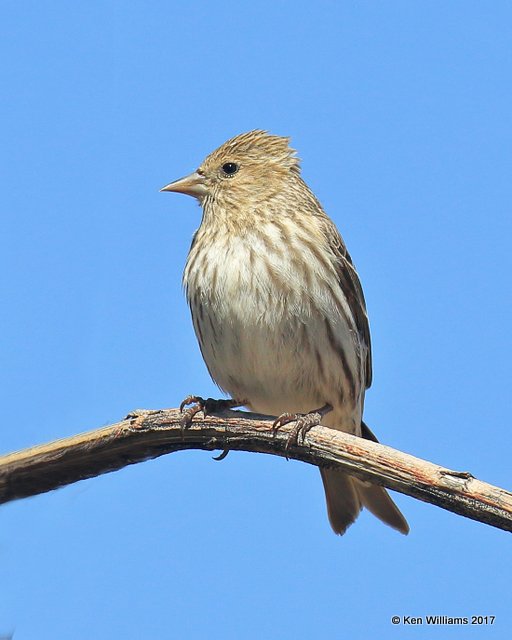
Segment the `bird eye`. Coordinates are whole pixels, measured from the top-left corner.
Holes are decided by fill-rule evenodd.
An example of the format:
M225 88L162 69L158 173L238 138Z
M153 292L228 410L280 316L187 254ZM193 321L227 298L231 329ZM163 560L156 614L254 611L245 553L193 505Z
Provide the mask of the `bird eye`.
M233 175L238 171L239 167L236 163L230 162L226 163L222 165L222 170L225 174L229 176Z

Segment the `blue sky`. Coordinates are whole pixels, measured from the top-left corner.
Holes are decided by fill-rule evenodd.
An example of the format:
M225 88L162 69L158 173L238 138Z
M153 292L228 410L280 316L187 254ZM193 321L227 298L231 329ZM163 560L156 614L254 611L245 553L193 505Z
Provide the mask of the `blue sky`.
M361 275L369 309L374 351L374 383L366 398L366 419L384 443L510 489L511 283L512 8L510 3L458 1L187 3L147 1L54 2L3 2L0 7L1 247L1 450L6 452L109 424L135 408L175 407L186 394L218 395L201 359L181 289L181 271L201 212L190 198L157 193L161 186L193 170L205 155L231 136L258 127L289 136L303 161L303 175L340 229ZM0 636L14 632L16 640L56 638L339 638L466 637L467 628L392 626L392 615L496 615L495 626L474 632L480 637L510 637L510 535L398 494L395 498L412 526L406 539L365 513L342 539L331 534L326 518L321 484L316 468L268 456L232 453L220 464L202 451L173 455L0 508Z

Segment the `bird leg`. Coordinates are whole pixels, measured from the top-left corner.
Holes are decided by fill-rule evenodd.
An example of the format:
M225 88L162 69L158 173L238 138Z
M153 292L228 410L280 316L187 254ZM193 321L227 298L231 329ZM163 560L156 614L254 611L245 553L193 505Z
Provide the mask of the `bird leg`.
M285 449L287 452L292 445L297 445L299 441L299 436L303 444L306 434L312 427L320 425L322 418L327 414L332 411L333 407L327 403L323 406L308 413L283 413L274 421L272 429L274 434L283 426L292 422L296 422L295 426L290 434L286 443Z
M182 415L181 423L183 428L189 428L193 419L197 413L202 412L204 417L208 415L221 412L225 410L243 406L247 404L245 400L229 399L217 399L209 398L205 399L199 396L189 395L180 403L180 411ZM184 410L187 405L192 405L188 409Z

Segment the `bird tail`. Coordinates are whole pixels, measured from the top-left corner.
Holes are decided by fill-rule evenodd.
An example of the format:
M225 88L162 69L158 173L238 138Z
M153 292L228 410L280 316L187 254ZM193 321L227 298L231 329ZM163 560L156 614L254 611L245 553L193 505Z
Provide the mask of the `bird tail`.
M367 483L337 470L320 468L326 497L327 508L330 524L336 534L342 535L350 525L354 522L362 508L365 507L383 522L405 534L409 533L409 526L406 520L385 489L380 486Z

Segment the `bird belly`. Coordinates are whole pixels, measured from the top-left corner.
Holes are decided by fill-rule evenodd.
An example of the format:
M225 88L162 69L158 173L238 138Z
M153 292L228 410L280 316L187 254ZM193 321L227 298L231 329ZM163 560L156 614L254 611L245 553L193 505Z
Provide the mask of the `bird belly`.
M307 288L293 272L293 267L284 255L269 268L265 255L252 256L246 246L231 244L216 253L209 248L209 259L200 279L185 271L185 280L195 328L205 362L214 381L233 398L244 400L252 410L271 415L278 415L285 412L307 412L329 403L335 408L335 415L324 421L347 431L354 431L361 418L363 387L358 380L352 397L348 391L347 372L358 370L358 345L347 322L326 293L328 289L320 280ZM331 333L335 335L338 349L333 349Z

